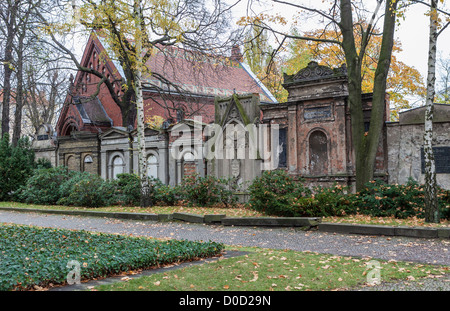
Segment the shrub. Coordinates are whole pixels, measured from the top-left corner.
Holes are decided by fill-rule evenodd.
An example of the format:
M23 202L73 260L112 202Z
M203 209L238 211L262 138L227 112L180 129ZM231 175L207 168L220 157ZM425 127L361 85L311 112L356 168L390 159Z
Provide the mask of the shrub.
M233 192L226 179L220 179L213 176L200 177L197 173L193 175L184 177L179 187L180 198L187 201L188 205L211 206L217 204L224 204L228 206L235 203L237 199L233 194Z
M26 203L41 204L56 204L63 194L60 189L60 186L71 178L75 174L66 168L61 166L54 168L49 168L47 169L43 168L35 170L33 175L29 178L24 186L22 186L18 195L18 199Z
M171 187L173 186L163 184L160 180L156 178L152 178L150 181L153 187L152 191L153 197L153 202L155 205L172 206L177 204L180 199L180 193L179 195L180 190L178 186Z
M347 198L347 194L348 188L340 185L335 185L331 187L326 187L318 186L314 188L312 194L306 197L294 198L292 204L293 214L297 217L317 217L340 216L354 213L354 210L351 205L349 200Z
M365 189L355 194L348 197L351 202L357 209L359 213L376 217L391 216L402 219L414 216L420 218L425 218L425 193L424 186L419 184L411 178L405 185L388 184L382 181L372 181L366 184ZM446 201L447 199L445 190L439 189L438 193L438 197L441 214L441 218L448 218L448 210Z
M90 207L98 207L108 205L114 200L115 194L115 187L113 182L103 180L100 176L84 172L75 172L71 178L61 184L60 190L62 197L57 202L57 204Z
M115 188L115 195L114 199L115 203L127 205L135 206L140 204L141 191L141 187L140 180L139 176L135 174L122 173L117 175L117 179L112 182Z
M264 171L261 177L256 177L248 188L250 196L248 204L251 208L268 215L283 216L296 216L296 213L293 207L295 201L303 201L305 197L309 196L311 192L308 188L304 187L302 183L296 181L283 170L276 170L272 171Z
M47 169L52 167L51 161L45 158L38 158L36 162L36 167L37 169L42 168Z
M9 135L5 133L0 141L0 200L6 201L16 199L17 190L26 183L27 179L32 175L35 164L34 162L35 156L28 138L20 138L16 146L12 146L9 141Z
M439 188L439 192L438 196L442 203L440 213L441 211L441 218L450 220L450 190L440 189Z

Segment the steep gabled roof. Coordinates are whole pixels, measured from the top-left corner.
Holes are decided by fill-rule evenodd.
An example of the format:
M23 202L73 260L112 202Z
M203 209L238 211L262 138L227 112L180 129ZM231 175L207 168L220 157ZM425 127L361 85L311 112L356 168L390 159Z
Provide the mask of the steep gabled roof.
M256 93L260 94L260 100L264 103L275 103L276 99L251 70L249 66L244 63L233 60L227 57L210 56L194 54L181 48L171 47L163 50L156 50L147 63L147 67L154 73L160 75L182 90L194 95L200 95L212 97L218 96L227 97L235 93L240 94ZM154 85L160 88L174 91L174 88L162 82L154 76L146 76L146 83L149 85ZM171 50L166 52L167 49Z
M212 97L219 96L230 96L234 93L242 94L255 93L260 94L260 99L262 103L277 103L276 99L245 63L234 60L229 57L208 55L198 52L194 52L174 46L168 47L157 46L154 50L153 54L147 62L147 66L154 75L145 77L144 84L147 88L146 91L151 91L152 86L164 91L171 91L171 93L176 94L179 88L185 95L195 95ZM125 79L125 75L123 69L118 61L111 58L110 59L121 78ZM106 51L110 51L108 44L101 36L96 36L99 42ZM156 77L157 74L170 83L165 83Z
M97 97L93 98L89 97L77 97L79 96L73 98L73 102L77 108L82 119L84 123L89 123L94 125L105 126L112 126L112 121L110 117L109 117L100 101Z

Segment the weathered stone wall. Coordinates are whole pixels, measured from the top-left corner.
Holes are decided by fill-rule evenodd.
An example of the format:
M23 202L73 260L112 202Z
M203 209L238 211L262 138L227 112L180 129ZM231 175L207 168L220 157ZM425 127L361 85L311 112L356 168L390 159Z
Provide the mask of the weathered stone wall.
M74 132L69 136L64 136L58 137L58 166L67 166L70 170L79 171L86 171L91 173L100 174L100 142L97 134L85 132Z
M32 144L32 148L35 152L36 160L41 158L49 160L53 167L57 165L57 155L56 151L57 149L54 138L54 130L50 124L42 124L39 128L33 140Z
M410 178L423 184L425 179L422 170L422 162L421 149L423 145L424 127L424 117L425 111L423 106L400 113L399 122L387 123L388 172L389 174L389 183L400 184L406 184ZM435 121L433 127L434 134L433 147L450 147L450 105L441 105L435 104ZM438 185L446 189L450 189L450 173L436 173L437 181ZM450 154L445 155L449 158ZM450 162L446 165L450 166Z
M352 140L351 116L348 101L348 83L344 67L333 69L312 62L293 76L285 76L284 88L289 92L288 102L283 104L268 104L259 106L263 112L262 123L272 125L276 124L281 128L287 128L286 148L287 152L287 162L285 169L293 176L301 178L308 185L312 187L317 185L328 186L338 183L347 186L354 187L355 175L354 151ZM386 141L386 132L384 127L376 157L374 176L385 179L387 168ZM364 122L368 131L372 106L372 93L361 95L363 104ZM389 116L389 96L386 97L385 121Z

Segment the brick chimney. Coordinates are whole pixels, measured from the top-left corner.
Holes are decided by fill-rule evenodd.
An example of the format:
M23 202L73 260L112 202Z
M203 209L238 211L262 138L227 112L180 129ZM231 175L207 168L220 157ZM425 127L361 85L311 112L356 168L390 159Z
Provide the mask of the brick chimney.
M238 62L242 62L243 60L243 56L240 49L239 45L235 45L232 47L231 54L231 60Z

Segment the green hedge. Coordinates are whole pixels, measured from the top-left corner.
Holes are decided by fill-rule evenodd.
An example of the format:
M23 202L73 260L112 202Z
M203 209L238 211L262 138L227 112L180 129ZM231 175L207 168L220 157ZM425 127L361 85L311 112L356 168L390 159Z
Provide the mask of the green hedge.
M35 285L46 286L50 283L57 284L65 283L68 275L72 268L67 266L70 260L79 261L80 267L81 280L107 276L129 270L150 268L159 265L190 260L203 257L209 257L219 254L224 248L223 244L213 242L181 241L175 240L163 241L146 238L133 237L110 234L96 234L85 231L79 231L12 225L0 225L0 287L0 291L28 289Z
M355 194L350 193L348 188L337 185L330 187L315 187L311 190L306 188L301 181L296 181L283 170L264 171L262 176L255 179L249 188L250 194L249 207L269 215L289 217L316 217L341 216L359 213L364 215L377 216L390 216L398 218L404 218L413 217L424 218L424 187L410 180L406 185L394 185L379 181L369 182L363 190ZM450 191L439 189L438 195L441 218L450 220Z
M348 195L349 204L355 207L357 213L379 217L387 216L391 216L402 219L410 217L425 218L425 187L410 179L407 184L402 185L394 184L388 184L382 181L372 181L366 184L365 188L361 191L355 194ZM441 218L449 218L449 208L450 202L448 198L448 192L442 189L438 189L438 196Z

